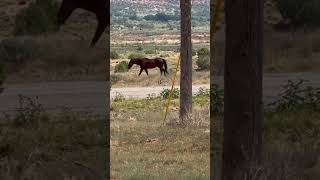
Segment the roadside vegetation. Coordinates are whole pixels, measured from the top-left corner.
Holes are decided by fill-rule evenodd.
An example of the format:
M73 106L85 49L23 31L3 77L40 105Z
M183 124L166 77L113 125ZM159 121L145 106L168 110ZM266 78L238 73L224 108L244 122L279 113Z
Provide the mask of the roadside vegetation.
M121 100L113 101L111 107L111 156L112 178L117 179L209 179L209 134L210 130L209 117L209 90L201 89L193 98L193 118L189 125L182 125L178 123L179 91L175 89L174 98L170 107L169 116L164 124L163 119L164 114L163 110L166 100L168 89L164 89L158 96L154 94L145 99L127 99L122 96ZM308 86L303 81L289 81L283 85L283 90L278 100L264 106L264 135L263 163L261 167L253 167L253 171L262 175L260 179L283 179L287 180L296 179L319 179L319 160L317 160L320 150L319 142L320 136L320 113L319 109L320 101L320 88ZM217 145L215 151L216 155L221 155L222 145L223 102L223 89L216 85L214 89L215 125L215 141Z
M13 114L1 114L0 119L0 179L33 179L35 180L46 179L50 180L63 179L69 180L74 179L93 179L102 180L105 175L107 166L106 161L106 133L105 118L86 113L78 113L63 107L60 114L55 115L49 114L43 106L34 98L23 96L19 96L19 105Z
M135 99L127 98L119 93L112 99L111 110L111 164L112 178L119 179L209 179L209 144L210 140L209 103L209 90L202 88L193 96L193 117L189 124L179 124L178 112L179 102L179 90L174 90L173 100L170 106L168 118L164 123L164 105L166 104L169 90L165 89L159 94L150 94L146 99ZM39 177L47 179L62 178L69 179L78 177L99 179L106 165L105 160L106 147L105 136L107 132L105 126L105 118L88 113L79 113L63 108L59 114L52 115L34 98L19 96L19 105L14 114L1 115L0 148L0 169L1 179L12 178L24 178ZM264 106L264 144L263 156L264 162L261 167L254 168L253 170L261 173L264 179L288 179L319 178L319 163L317 159L320 151L319 141L320 137L320 115L319 111L320 89L316 87L307 86L304 80L299 81L289 81L283 85L283 91L279 96L278 100ZM223 89L216 85L214 90L215 141L217 145L215 150L216 154L221 154L221 129L223 121Z

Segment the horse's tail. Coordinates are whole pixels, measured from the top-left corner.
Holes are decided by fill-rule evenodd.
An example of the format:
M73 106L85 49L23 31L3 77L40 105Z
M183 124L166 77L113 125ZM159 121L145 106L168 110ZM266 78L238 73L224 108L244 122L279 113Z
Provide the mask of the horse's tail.
M164 68L166 74L167 73L168 73L167 69L167 65L166 60L163 59L165 70Z

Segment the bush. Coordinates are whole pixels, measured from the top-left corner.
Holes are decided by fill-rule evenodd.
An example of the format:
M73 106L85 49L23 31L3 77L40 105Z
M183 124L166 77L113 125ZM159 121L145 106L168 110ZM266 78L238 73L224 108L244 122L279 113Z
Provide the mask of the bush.
M118 81L122 80L122 75L120 74L111 74L110 76L111 84L118 82Z
M179 15L168 15L164 13L158 13L154 15L150 15L144 16L144 19L148 21L159 21L166 22L170 20L174 20L172 21L178 20L180 19Z
M320 25L320 20L319 22L320 16L320 4L319 0L276 0L276 3L279 10L281 14L285 20L289 20L290 24L295 26L296 27L301 26L306 24L309 25Z
M23 10L17 15L15 20L14 35L37 35L48 32L53 32L58 30L57 16L59 8L57 1L53 0L36 0L29 5L29 7Z
M198 58L196 62L197 65L199 70L208 70L210 67L210 54L208 49L206 48L202 48L197 52Z
M266 113L264 124L264 130L269 137L268 139L281 136L281 134L285 135L284 137L287 141L297 143L304 143L309 144L312 142L318 142L319 137L320 133L320 113L315 111L304 109L305 110L289 111L285 111L273 113Z
M37 97L35 98L19 95L19 106L17 109L17 114L14 120L14 124L16 127L27 126L38 127L42 120L46 120L45 111L43 105L39 103Z
M34 40L26 38L16 38L12 39L6 39L0 42L0 62L9 63L23 63L31 59L39 57L42 53L42 51L41 46L34 41Z
M133 52L129 54L128 59L139 58L144 58L145 56L145 54L140 52Z
M212 100L210 100L212 104L211 105L213 108L213 113L214 115L219 114L223 112L224 104L223 105L224 101L224 90L219 88L220 87L216 84L214 84L212 89L210 91L210 99Z
M143 52L146 54L155 54L157 52L153 49L148 49Z
M170 90L171 89L164 89L160 94L161 97L165 99L169 98ZM172 96L171 96L174 100L174 98L178 98L180 94L180 90L178 88L174 88L172 92Z
M141 45L138 45L137 50L139 51L143 51L143 49Z
M311 86L306 86L303 84L307 81L306 80L302 80L296 81L289 80L283 87L284 91L279 95L279 99L267 105L272 108L273 108L275 112L290 111L295 111L305 109L311 110L320 111L320 88L316 88Z
M167 53L163 53L165 54L160 54L160 57L165 58L165 57L169 57L171 56Z
M116 95L114 99L113 98L114 102L120 102L125 100L125 98L123 94L116 92Z
M210 66L210 57L208 56L199 56L197 61L196 62L197 65L199 70L209 70Z
M203 56L208 55L209 57L210 53L208 48L202 48L198 50L197 53L198 56Z
M201 97L202 96L206 97L210 97L210 90L200 87L198 91L195 95L197 97Z
M116 51L111 51L110 54L110 58L113 59L119 59L120 56L119 55Z
M194 49L192 49L192 56L196 56L197 55L197 51Z
M129 71L128 70L128 62L127 61L123 61L121 62L115 66L115 73L121 72L119 73L121 73Z

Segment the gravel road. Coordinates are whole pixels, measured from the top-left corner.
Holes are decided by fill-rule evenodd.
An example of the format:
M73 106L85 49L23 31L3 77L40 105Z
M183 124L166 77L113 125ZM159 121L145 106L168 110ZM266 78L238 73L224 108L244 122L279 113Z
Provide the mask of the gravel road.
M5 112L13 112L18 105L18 96L19 94L31 97L38 96L38 101L46 107L49 111L53 111L66 108L70 108L76 111L85 111L94 112L100 114L105 113L106 99L107 83L102 81L73 81L69 82L47 82L39 83L17 84L11 84L5 85L5 90L0 96L0 113ZM288 79L305 79L310 81L309 84L320 88L320 73L296 73L292 74L264 74L264 101L270 101L275 99L277 94L281 91L281 87ZM112 88L111 93L111 98L115 97L116 93L122 93L125 97L140 98L144 98L153 93L158 95L164 88L171 88L168 86L151 86L147 87L134 87ZM205 84L201 85L193 85L193 93L196 93L200 87L209 88L209 84ZM223 77L216 77L216 83L223 87Z

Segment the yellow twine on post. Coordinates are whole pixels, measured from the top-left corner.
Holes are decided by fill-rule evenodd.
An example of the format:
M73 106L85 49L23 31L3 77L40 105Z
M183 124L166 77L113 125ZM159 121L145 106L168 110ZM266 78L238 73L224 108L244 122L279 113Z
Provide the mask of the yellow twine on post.
M167 116L168 110L171 100L174 86L175 83L178 70L181 58L180 53L177 59L176 70L172 80L172 86L170 91L169 94L168 100L166 106L165 114L163 122L164 125Z

